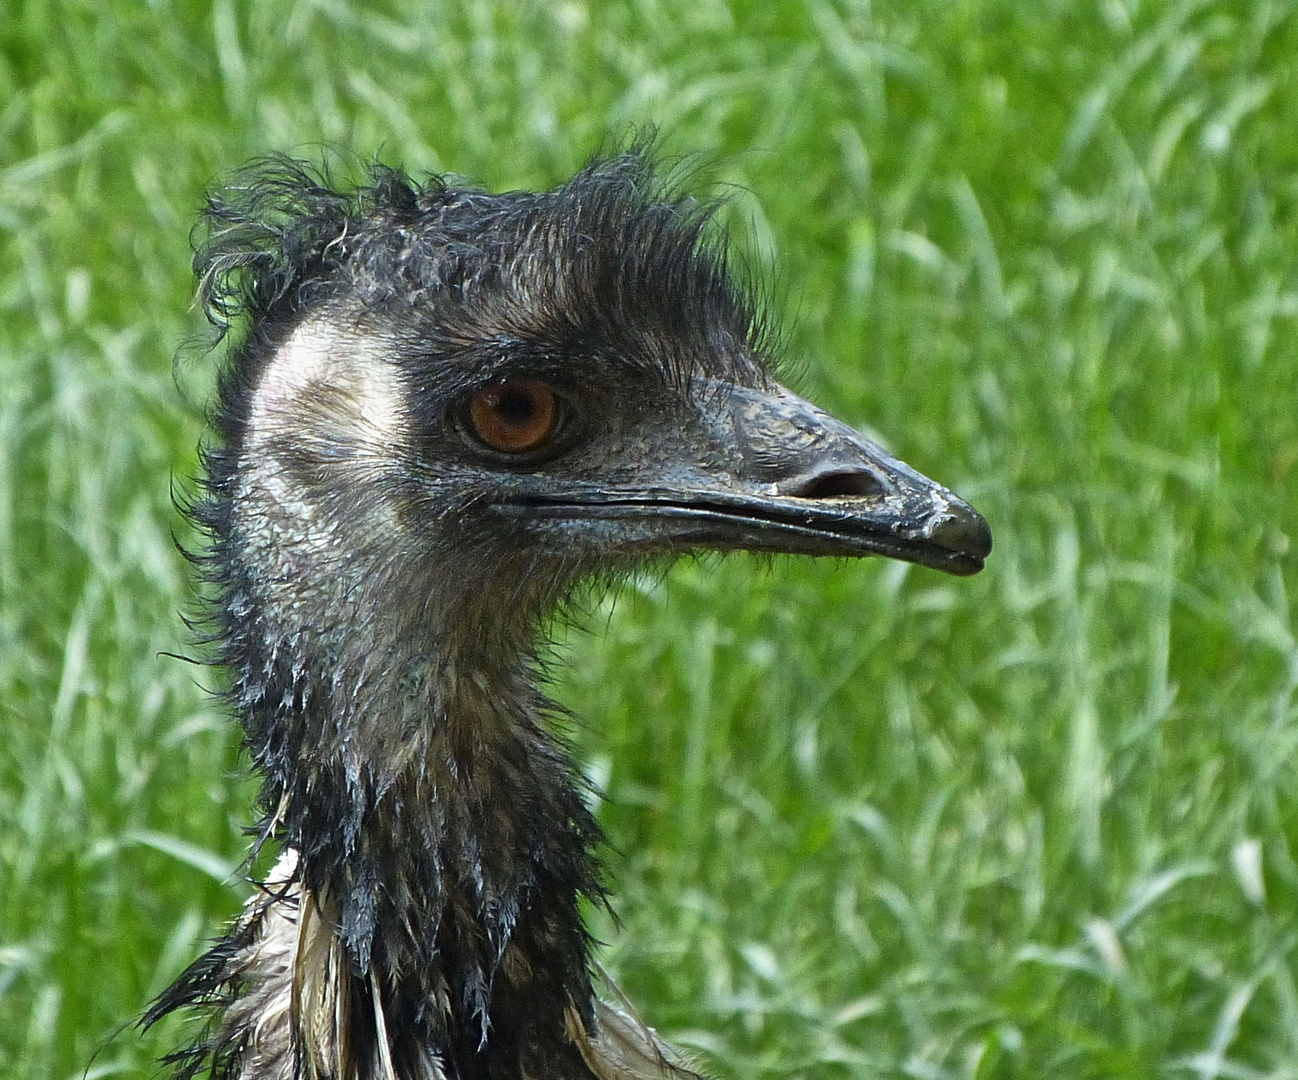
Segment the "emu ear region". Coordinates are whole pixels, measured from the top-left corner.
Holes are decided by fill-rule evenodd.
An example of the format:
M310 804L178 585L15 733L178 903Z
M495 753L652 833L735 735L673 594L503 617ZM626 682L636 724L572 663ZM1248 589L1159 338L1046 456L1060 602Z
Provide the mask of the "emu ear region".
M263 363L248 393L246 419L238 445L237 472L232 490L234 513L231 527L243 559L261 569L258 579L272 605L291 625L305 618L298 604L309 595L320 619L342 618L350 610L346 582L366 575L366 560L383 557L382 542L400 543L399 492L411 437L406 395L388 342L377 336L365 337L348 326L334 327L321 317L305 320Z
M955 494L919 473L858 432L780 386L767 391L714 382L698 391L699 407L691 430L657 431L642 462L616 485L547 479L522 483L495 505L500 514L529 519L541 532L555 530L571 539L590 532L627 550L743 550L825 556L883 555L963 576L980 571L993 543L985 518Z
M269 358L252 392L245 441L250 451L284 451L294 444L305 454L343 451L376 462L392 457L392 446L406 435L408 420L396 369L388 357L391 346L377 335L365 335L332 326L323 318L306 319ZM255 452L248 463L255 464Z

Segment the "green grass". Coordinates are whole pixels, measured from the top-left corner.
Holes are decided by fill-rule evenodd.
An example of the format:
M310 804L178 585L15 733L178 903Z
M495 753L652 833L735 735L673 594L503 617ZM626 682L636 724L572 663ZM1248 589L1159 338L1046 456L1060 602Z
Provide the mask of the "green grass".
M654 120L671 152L704 155L742 249L777 273L799 388L967 496L991 518L998 545L984 575L964 582L894 565L707 559L630 589L565 636L561 695L583 718L579 746L610 798L601 807L621 928L597 916L604 961L647 1017L725 1078L1298 1077L1298 650L1291 600L1298 582L1298 3L911 0L471 2L8 0L0 19L0 1075L20 1080L146 1074L176 1032L120 1031L235 910L249 794L230 727L200 687L217 677L165 655L186 649L178 612L191 606L169 486L193 474L208 360L187 359L173 387L172 351L203 328L190 303L186 237L205 185L264 148L315 154L323 143L421 170L450 170L494 187L553 185L605 137Z

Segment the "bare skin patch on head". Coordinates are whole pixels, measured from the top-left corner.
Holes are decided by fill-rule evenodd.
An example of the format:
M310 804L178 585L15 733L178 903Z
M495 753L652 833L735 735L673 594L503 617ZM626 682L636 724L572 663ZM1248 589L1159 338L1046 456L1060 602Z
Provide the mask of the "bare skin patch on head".
M348 320L315 318L302 323L268 360L252 393L240 465L242 480L235 500L246 501L254 511L242 519L261 522L266 535L247 537L282 565L281 574L292 578L300 554L339 552L343 530L364 521L381 530L396 528L395 516L384 497L382 478L398 470L408 424L405 399L396 368L386 354L383 339L354 330Z
M278 350L267 365L253 394L249 418L249 444L265 446L267 441L296 436L351 447L358 453L383 454L400 433L404 409L403 398L394 367L382 356L382 344L315 319L302 323ZM309 422L324 419L324 426Z

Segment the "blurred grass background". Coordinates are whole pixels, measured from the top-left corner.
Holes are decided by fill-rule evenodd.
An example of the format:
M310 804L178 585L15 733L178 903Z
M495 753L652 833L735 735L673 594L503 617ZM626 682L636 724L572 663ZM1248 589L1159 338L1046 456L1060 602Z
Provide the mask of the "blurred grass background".
M249 793L231 728L200 687L218 677L166 655L186 650L179 613L191 604L169 487L193 474L209 360L189 360L173 386L172 352L203 329L191 302L186 237L206 185L266 148L317 156L326 143L422 172L449 170L494 188L557 184L605 138L652 120L672 153L703 154L741 248L776 273L802 393L884 436L901 456L970 498L992 521L997 547L984 575L964 582L896 565L710 559L631 587L565 636L561 696L587 721L578 736L586 766L607 792L608 863L623 926L596 916L605 963L646 1016L723 1078L1298 1077L1298 644L1290 599L1298 586L1298 5L1291 1L739 0L447 0L6 0L0 7L0 1075L21 1080L156 1074L152 1060L179 1036L122 1029L236 909Z

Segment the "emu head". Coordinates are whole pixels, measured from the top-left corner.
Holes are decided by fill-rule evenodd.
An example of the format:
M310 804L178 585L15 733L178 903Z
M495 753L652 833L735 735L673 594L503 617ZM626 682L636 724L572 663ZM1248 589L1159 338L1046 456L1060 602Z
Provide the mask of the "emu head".
M211 568L219 587L219 629L254 761L265 774L268 813L287 801L288 839L309 854L323 827L308 820L312 802L331 821L350 799L343 846L400 771L430 754L430 733L444 718L456 761L493 749L546 706L533 685L532 644L539 619L581 580L618 573L640 561L704 549L895 557L957 574L977 572L992 544L985 521L963 501L772 380L768 332L751 296L728 273L723 249L705 237L709 209L663 189L643 155L634 153L590 166L553 192L492 195L377 170L372 186L344 197L286 161L259 167L208 208L211 238L196 256L208 311L221 325L242 318L246 334L226 370L201 516L214 534Z
M856 432L773 382L767 334L753 301L728 273L724 253L704 238L708 209L660 189L643 157L635 154L592 166L554 192L493 195L431 183L420 190L387 171L354 199L345 200L284 165L259 175L239 202L214 209L215 237L201 255L208 300L222 316L244 306L253 326L222 395L227 443L211 473L229 508L217 530L222 557L244 603L267 623L270 638L295 637L335 654L403 641L445 656L475 656L490 664L525 646L540 615L582 579L621 570L641 559L700 549L736 549L838 556L886 555L958 574L977 572L990 548L990 532L975 510Z

